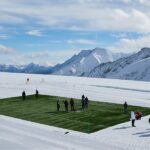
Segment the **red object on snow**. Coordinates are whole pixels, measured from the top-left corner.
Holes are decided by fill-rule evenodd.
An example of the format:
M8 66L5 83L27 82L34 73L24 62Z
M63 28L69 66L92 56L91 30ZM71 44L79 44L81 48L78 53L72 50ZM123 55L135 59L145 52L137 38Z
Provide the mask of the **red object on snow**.
M139 120L141 119L142 115L142 113L140 112L136 112L135 115L136 119Z

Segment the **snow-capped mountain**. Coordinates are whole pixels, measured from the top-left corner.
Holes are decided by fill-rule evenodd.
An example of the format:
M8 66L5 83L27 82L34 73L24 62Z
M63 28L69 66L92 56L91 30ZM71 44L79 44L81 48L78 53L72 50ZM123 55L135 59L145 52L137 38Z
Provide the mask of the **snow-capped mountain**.
M137 53L127 57L119 59L119 60L112 62L105 63L101 64L93 69L88 73L84 76L93 77L111 78L124 79L135 80L139 80L150 81L150 48L143 48L142 50Z
M77 55L75 55L71 58L62 64L58 65L53 68L53 74L62 75L67 75L82 76L93 69L95 67L102 63L109 62L111 62L120 58L124 56L122 53L112 53L111 51L101 48L96 48L92 50L83 50Z
M52 67L47 67L38 65L38 64L31 63L27 65L18 65L20 66L14 65L0 65L0 71L3 72L7 72L22 73L30 73L49 74L52 72Z

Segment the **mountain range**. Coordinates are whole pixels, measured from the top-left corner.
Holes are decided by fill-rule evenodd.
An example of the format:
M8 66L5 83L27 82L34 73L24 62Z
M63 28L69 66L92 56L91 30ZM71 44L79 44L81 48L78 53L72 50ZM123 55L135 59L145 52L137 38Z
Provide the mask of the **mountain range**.
M0 71L3 72L9 72L26 73L47 74L59 75L76 76L80 76L102 78L113 78L120 79L139 80L150 81L150 48L143 48L138 52L133 54L115 53L112 52L103 48L96 48L92 50L83 50L78 54L73 56L62 64L58 64L52 67L41 66L33 63L26 65L17 66L13 65L0 65Z
M52 72L52 67L47 67L38 65L38 64L31 63L27 65L0 65L0 72L6 72L21 73L29 73L44 74L51 74Z
M121 58L113 62L109 62L101 64L93 69L88 73L84 76L93 77L111 78L122 79L135 80L139 80L150 81L150 48L143 48L142 50L137 53L127 57L123 58Z
M89 72L94 68L102 63L111 62L112 62L126 55L127 54L119 53L114 53L108 50L101 48L96 48L92 50L83 50L77 55L75 55L71 58L62 64L54 67L56 68L55 69L52 74L59 75L66 75L83 76Z

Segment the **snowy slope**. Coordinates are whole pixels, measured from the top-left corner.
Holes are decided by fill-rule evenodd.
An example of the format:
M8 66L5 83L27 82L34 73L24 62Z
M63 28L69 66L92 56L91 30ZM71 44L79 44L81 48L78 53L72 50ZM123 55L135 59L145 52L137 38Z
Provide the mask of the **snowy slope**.
M40 124L13 118L0 115L0 123L1 121L0 128L0 149L5 150L81 150L85 149L90 150L96 150L103 149L107 146L106 150L110 150L111 147L116 148L115 146L107 145L109 144L104 144L98 141L93 140L92 137L88 136L88 134L68 130ZM66 130L70 134L65 134ZM93 143L95 144L90 144Z
M124 54L118 53L115 54L108 50L100 48L96 48L92 50L85 50L81 51L78 55L74 55L73 57L62 64L60 65L55 66L54 69L53 74L62 75L67 75L82 76L86 73L93 69L95 67L102 63L107 62L111 62L124 56Z
M87 134L54 127L31 122L4 116L0 115L0 150L52 150L109 150L149 150L150 148L149 142L150 132L150 126L148 122L148 119L150 116L145 117L140 121L136 121L136 128L132 128L130 122L125 123L102 130L91 134ZM106 79L96 78L74 77L63 76L43 75L24 74L8 73L0 73L0 98L3 98L21 95L22 90L25 90L27 94L31 94L35 93L35 88L39 89L40 94L42 94L80 98L83 93L91 100L103 101L117 103L124 103L125 100L130 104L134 105L150 107L150 82L128 81L122 80ZM30 83L26 84L26 79L30 77ZM66 131L69 131L69 134L65 134Z
M141 106L149 106L150 108L150 82L127 81L125 80L104 79L98 78L92 78L64 76L44 75L23 74L9 73L0 73L0 98L10 97L14 96L18 96L21 95L22 91L25 90L27 94L33 94L35 93L35 89L38 89L41 94L52 95L60 96L77 98L81 98L81 95L84 94L88 96L90 100L102 101L118 103L124 103L125 99L129 104ZM30 77L30 83L26 85L26 79Z
M117 125L91 134L87 134L54 127L40 124L13 118L0 115L0 149L3 150L149 150L150 148L149 142L150 132L148 120L149 116L143 118L135 123L137 127L135 128L131 127L131 123L129 122ZM64 134L67 130L68 134Z
M148 121L149 117L150 118L150 114L149 116L142 118L142 120L139 120L135 121L136 128L131 127L131 122L128 122L124 123L108 128L91 134L91 135L95 140L99 140L105 144L110 143L114 146L118 147L119 148L120 146L120 150L124 149L127 150L149 150L150 148L149 142L150 140L150 125Z
M87 76L92 77L96 77L111 78L124 79L135 80L139 80L150 81L150 48L143 48L141 51L128 57L122 58L114 62L105 63L100 65L96 67L91 71L87 75Z

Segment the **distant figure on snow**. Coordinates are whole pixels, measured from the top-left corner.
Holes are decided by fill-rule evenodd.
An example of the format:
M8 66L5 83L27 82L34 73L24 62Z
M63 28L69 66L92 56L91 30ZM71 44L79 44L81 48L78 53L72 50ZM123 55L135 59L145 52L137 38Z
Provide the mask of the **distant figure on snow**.
M60 104L58 99L57 101L57 110L59 113L60 108Z
M41 78L40 84L41 82L41 84L45 82L44 78Z
M131 111L131 119L132 127L136 127L135 124L135 118L136 120L135 115L134 111Z
M71 97L70 102L71 111L75 111L74 106L74 101Z
M26 83L26 84L30 83L30 79L28 77Z
M124 104L124 113L127 114L128 110L128 105L126 101Z
M24 90L22 93L22 100L24 101L26 98L26 94Z
M39 96L39 92L36 88L36 91L35 96L37 100Z

